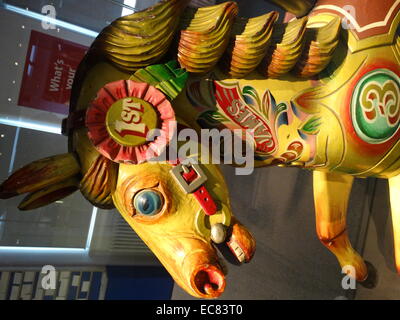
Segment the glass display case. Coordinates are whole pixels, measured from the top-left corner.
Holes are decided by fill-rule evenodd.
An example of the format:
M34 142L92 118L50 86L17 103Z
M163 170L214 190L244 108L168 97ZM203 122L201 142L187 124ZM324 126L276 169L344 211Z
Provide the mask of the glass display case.
M80 61L99 31L117 17L131 13L139 8L131 1L82 1L59 1L50 3L43 1L0 1L1 36L5 44L1 60L1 83L4 87L0 92L2 104L0 111L0 180L4 179L17 169L32 161L59 153L67 152L68 138L61 134L61 123L68 113L69 100L73 77ZM79 192L45 207L26 212L19 212L18 205L24 197L16 197L0 204L0 272L2 271L0 299L34 298L36 293L22 288L24 273L32 283L37 268L47 265L60 266L59 281L72 283L74 276L85 273L79 272L71 273L71 268L75 270L104 271L98 266L125 265L147 265L159 266L158 261L115 210L101 210L88 203ZM13 282L13 275L20 291L5 291L9 281ZM40 299L46 296L43 291L35 296ZM153 4L148 1L144 6Z

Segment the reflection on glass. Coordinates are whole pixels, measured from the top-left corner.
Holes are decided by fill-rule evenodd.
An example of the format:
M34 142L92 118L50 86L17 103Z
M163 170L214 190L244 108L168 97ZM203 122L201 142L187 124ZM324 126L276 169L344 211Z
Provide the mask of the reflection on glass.
M1 225L0 246L25 247L47 247L78 248L85 249L90 243L97 211L83 197L80 193L76 192L63 200L35 210L24 212L19 211L17 207L25 195L20 196L0 202L0 221ZM5 137L0 140L0 148L4 154L0 159L0 180L4 181L11 172L33 161L49 156L67 152L67 137L43 132L0 125L0 131Z

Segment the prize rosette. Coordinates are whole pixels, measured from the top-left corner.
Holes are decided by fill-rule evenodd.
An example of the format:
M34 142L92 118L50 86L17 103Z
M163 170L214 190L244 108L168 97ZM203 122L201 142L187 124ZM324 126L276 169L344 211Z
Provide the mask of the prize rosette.
M132 164L139 164L158 156L166 149L176 130L175 114L172 105L164 93L148 83L129 80L120 80L106 85L98 91L96 98L91 103L86 114L86 124L89 139L100 153L114 162ZM148 139L153 129L160 129L154 138Z

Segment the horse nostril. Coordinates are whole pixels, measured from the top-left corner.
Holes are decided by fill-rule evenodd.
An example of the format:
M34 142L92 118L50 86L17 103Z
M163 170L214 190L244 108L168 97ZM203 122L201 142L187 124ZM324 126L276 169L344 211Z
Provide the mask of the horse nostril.
M194 277L194 283L198 291L202 294L207 296L211 298L218 297L224 291L226 282L225 281L225 277L222 271L216 267L211 265L207 265L200 268L197 272Z

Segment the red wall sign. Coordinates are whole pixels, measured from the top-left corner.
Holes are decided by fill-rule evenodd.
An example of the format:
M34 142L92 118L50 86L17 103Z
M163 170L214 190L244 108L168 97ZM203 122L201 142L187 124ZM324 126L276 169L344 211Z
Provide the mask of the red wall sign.
M32 30L28 49L18 103L19 105L63 114L68 114L70 94L76 70L80 62L89 48L85 46Z

